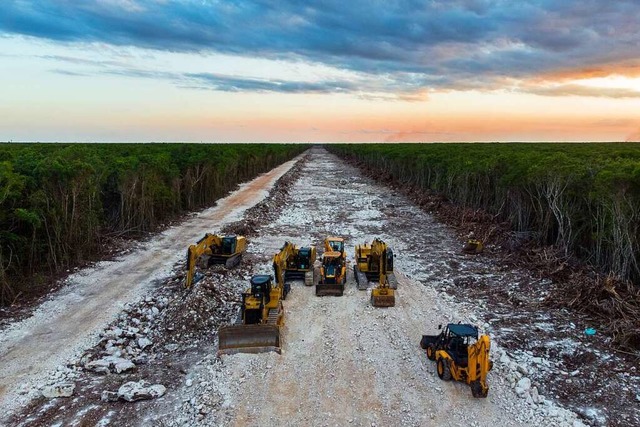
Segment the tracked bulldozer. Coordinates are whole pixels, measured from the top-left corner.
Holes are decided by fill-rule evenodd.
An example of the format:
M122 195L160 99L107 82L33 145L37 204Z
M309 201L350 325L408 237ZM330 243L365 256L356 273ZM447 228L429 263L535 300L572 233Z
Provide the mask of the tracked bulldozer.
M289 242L285 242L280 251L274 255L273 262L275 272L281 270L283 275L282 281L286 283L287 280L294 279L303 279L306 286L312 286L314 282L314 263L316 259L316 248L312 246L308 247L299 247Z
M244 236L229 235L223 236L208 233L195 244L189 246L187 253L187 273L184 287L189 288L196 282L201 279L202 275L198 275L196 271L196 267L207 268L215 264L224 264L226 268L230 268L234 267L240 263L242 255L246 250L247 243Z
M218 332L218 354L247 353L257 353L271 351L281 352L281 339L280 330L284 323L284 311L282 301L286 296L285 290L281 283L273 284L272 275L253 275L250 281L250 288L242 294L242 304L240 313L234 325L222 326Z
M492 368L493 364L489 359L490 345L490 338L485 335L479 336L478 330L475 326L468 324L448 324L443 332L437 335L423 335L420 344L425 351L428 359L436 361L436 370L440 379L447 381L452 379L467 383L471 388L473 397L480 398L487 397L489 388L486 379L488 373Z
M319 280L316 286L316 296L343 296L346 280L346 253L344 249L344 239L337 237L329 237L325 239L325 251L322 256L322 263L320 269Z
M359 290L366 290L371 282L380 282L381 273L385 275L390 289L397 289L397 280L394 273L394 254L391 248L382 240L375 238L371 244L356 245L355 250L355 257L356 263L354 266L354 275L356 279L357 286Z

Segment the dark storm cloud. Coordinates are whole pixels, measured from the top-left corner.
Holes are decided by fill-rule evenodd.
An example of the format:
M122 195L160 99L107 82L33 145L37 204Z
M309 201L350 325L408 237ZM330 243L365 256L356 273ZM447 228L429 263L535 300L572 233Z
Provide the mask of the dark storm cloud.
M90 0L79 2L68 0L4 0L0 6L0 32L26 35L64 42L96 42L180 52L220 52L255 57L305 60L353 70L375 76L392 76L393 85L414 89L417 82L424 88L452 89L479 85L488 87L504 78L529 78L543 74L617 63L629 58L640 58L640 6L636 1L566 0L511 1L503 0L384 1L366 0L309 2L305 1L107 0ZM323 84L251 81L225 82L203 75L196 78L222 89L294 92L351 91L356 90L343 82L327 82Z

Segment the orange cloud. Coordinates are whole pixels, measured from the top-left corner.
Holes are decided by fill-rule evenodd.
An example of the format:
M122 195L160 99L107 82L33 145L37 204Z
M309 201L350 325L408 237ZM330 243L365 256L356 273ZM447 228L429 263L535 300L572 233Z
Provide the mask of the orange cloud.
M546 81L553 81L557 82L570 81L594 78L599 78L611 76L640 77L640 60L631 60L618 63L614 63L588 67L565 69L544 73L530 80L533 84Z

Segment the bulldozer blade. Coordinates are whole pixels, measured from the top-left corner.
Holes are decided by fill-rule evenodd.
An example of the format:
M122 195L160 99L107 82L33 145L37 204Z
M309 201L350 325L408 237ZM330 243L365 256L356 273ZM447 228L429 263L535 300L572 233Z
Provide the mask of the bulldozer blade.
M259 353L273 351L281 354L280 328L275 325L256 324L254 325L234 325L221 327L218 332L218 354L251 353Z
M344 290L344 284L316 284L316 296L343 296Z
M389 295L376 295L372 294L371 297L371 304L376 307L391 307L395 306L395 297L393 294Z

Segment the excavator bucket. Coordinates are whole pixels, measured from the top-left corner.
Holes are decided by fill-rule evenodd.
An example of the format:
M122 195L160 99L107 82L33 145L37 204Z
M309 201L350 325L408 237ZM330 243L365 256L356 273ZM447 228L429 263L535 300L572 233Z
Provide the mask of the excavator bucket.
M251 353L260 353L274 351L281 354L281 343L280 330L279 326L271 324L251 324L249 325L236 325L224 326L219 329L218 336L219 341L218 354Z
M376 288L372 289L371 298L371 304L376 307L391 307L395 306L395 295L393 289L380 289Z

